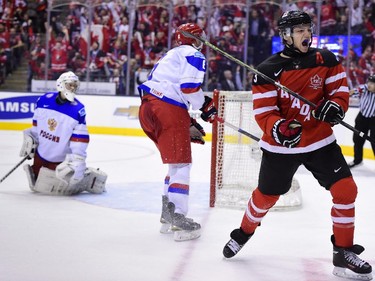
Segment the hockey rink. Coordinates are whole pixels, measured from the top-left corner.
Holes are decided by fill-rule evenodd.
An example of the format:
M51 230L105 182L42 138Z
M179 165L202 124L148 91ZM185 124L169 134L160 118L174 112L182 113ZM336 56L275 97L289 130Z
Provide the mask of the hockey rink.
M159 234L161 198L166 167L162 165L157 151L151 141L143 137L91 135L87 161L88 166L101 169L108 174L107 193L102 195L84 194L73 197L59 197L34 194L29 190L25 174L21 166L0 184L0 281L206 281L320 281L345 280L332 275L331 219L330 215L331 197L303 167L295 175L302 189L303 205L302 209L280 212L270 212L247 245L232 259L223 259L222 250L232 230L239 227L244 211L209 207L209 179L211 142L203 146L193 143L193 165L191 173L190 200L189 216L202 224L202 235L199 239L185 242L175 242L172 235ZM365 164L352 170L360 191L356 205L356 231L355 242L364 246L366 250L360 257L375 265L375 160L365 160ZM18 156L22 141L22 131L0 131L1 144L0 173L1 178L22 159Z

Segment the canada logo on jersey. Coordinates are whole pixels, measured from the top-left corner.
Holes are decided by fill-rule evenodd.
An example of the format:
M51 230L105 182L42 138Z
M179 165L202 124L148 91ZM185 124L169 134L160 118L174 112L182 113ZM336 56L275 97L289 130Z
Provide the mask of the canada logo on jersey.
M51 118L49 120L48 118L48 123L49 129L50 131L54 131L57 126L57 121L55 119Z
M309 86L312 87L314 89L322 88L322 81L323 79L316 74L315 76L314 74L314 76L310 78L311 85Z

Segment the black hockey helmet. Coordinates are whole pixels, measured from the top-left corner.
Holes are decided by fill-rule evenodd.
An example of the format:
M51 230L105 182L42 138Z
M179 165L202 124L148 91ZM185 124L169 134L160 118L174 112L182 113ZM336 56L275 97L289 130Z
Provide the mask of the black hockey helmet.
M367 82L371 82L375 83L375 75L370 75L367 80Z
M310 16L306 13L301 11L295 10L293 11L288 11L284 13L278 21L278 27L280 30L284 30L287 28L291 28L294 26L304 24L312 24L312 20Z

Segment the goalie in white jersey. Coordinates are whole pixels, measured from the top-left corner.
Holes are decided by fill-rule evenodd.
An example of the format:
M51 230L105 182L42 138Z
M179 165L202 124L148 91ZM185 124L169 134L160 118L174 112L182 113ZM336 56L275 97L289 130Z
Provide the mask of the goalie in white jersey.
M189 180L192 160L191 153L191 142L204 144L203 137L205 133L203 129L194 119L189 116L189 109L195 110L200 109L202 112L201 116L203 120L211 122L215 119L217 111L213 104L212 99L204 96L201 86L203 82L206 69L206 61L204 56L200 51L203 45L201 41L182 35L181 30L203 37L205 32L196 24L188 23L179 26L174 37L178 46L168 51L156 64L150 73L148 80L138 87L142 100L139 113L140 124L147 135L157 146L164 164L168 164L168 171L165 181L162 199L161 232L164 233L173 231L175 240L179 241L193 239L200 236L200 224L186 217L188 210Z
M73 195L85 191L93 193L101 193L105 191L105 183L107 176L105 173L96 169L86 167L86 151L89 141L89 135L86 124L86 115L84 105L75 98L75 94L79 88L80 82L78 78L74 73L69 71L62 74L56 82L57 92L49 92L39 98L37 104L32 121L33 125L32 127L24 131L24 141L20 153L20 157L34 158L33 165L25 164L24 169L26 172L31 191L54 195Z

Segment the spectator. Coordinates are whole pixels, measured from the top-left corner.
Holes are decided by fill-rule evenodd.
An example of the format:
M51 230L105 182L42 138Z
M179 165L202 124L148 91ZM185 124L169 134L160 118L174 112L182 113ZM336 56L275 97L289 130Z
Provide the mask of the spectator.
M264 60L265 57L270 54L265 53L265 47L266 39L268 36L268 25L264 18L257 9L253 9L249 18L249 24L248 28L249 36L248 44L249 64L254 64L255 66L259 63Z
M372 46L371 45L367 45L362 53L362 54L358 61L358 66L361 70L364 76L363 75L363 80L361 84L364 84L367 79L369 76L372 70L371 58L373 54Z
M45 65L44 64L46 53L45 47L42 43L41 35L37 34L35 38L35 40L31 45L29 52L29 56L28 77L28 89L30 92L31 88L31 82L34 77L38 79L40 79L44 78L43 73L44 69L41 67Z
M115 71L117 68L118 77L119 75L122 79L123 78L124 68L124 64L127 60L126 52L125 51L125 47L121 38L122 37L118 37L114 42L113 46L109 48L111 49L110 50L107 54L107 64L111 77L114 73L114 69Z
M100 48L99 42L96 40L94 40L91 45L90 53L89 70L88 68L90 75L90 81L104 81L107 75L105 69L105 65L107 61L106 55Z
M231 70L229 69L223 71L223 78L221 79L220 80L221 89L227 91L238 91L239 89L239 87L236 80L238 80L233 77L233 74ZM239 72L236 72L236 76L239 76Z
M63 35L58 35L55 43L51 49L51 78L52 80L56 80L62 73L66 72L67 68L68 58L68 53L67 51L68 47L67 43L60 39Z
M321 11L321 28L320 33L325 35L329 35L334 34L335 30L335 26L337 22L336 15L336 9L335 5L334 0L325 0L322 2Z
M4 22L2 21L0 21L0 44L2 44L3 53L5 54L6 58L5 66L6 72L6 76L7 76L12 73L12 52L10 48L10 34Z

